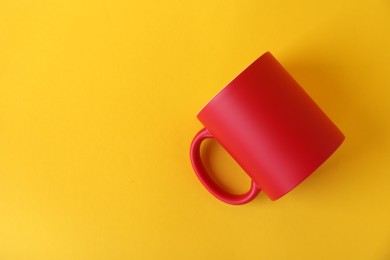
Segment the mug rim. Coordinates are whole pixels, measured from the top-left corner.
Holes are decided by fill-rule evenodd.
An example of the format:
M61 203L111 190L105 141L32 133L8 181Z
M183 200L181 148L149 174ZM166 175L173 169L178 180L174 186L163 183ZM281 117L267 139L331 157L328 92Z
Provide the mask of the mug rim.
M218 99L218 97L222 95L222 93L228 90L233 87L234 87L235 84L231 84L234 82L238 80L252 67L256 64L254 63L260 62L264 57L269 55L273 56L270 51L266 51L246 67L239 73L227 84L212 97L209 102L206 103L199 111L197 115L198 119L199 117L199 116L206 108L207 107L217 99Z

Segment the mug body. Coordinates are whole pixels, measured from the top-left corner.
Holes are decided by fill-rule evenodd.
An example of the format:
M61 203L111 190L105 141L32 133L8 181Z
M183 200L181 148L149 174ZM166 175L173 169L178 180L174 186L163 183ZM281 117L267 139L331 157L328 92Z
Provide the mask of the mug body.
M255 61L232 81L207 104L198 114L198 118L209 132L227 151L247 173L258 187L262 190L273 200L280 198L300 183L314 171L338 148L344 139L344 135L305 92L274 57L268 51Z

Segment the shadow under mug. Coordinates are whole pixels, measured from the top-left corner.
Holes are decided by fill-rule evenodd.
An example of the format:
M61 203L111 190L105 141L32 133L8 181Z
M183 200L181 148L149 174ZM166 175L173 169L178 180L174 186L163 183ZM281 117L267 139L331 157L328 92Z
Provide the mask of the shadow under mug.
M272 200L276 200L290 191L316 170L342 143L345 137L342 133L274 57L270 52L266 52L251 64L223 89L201 110L197 116L205 128L201 130L193 139L190 150L191 162L196 175L209 192L222 201L234 205L244 204L254 199L261 190ZM231 194L214 182L202 164L200 151L201 143L207 138L215 138L252 179L251 187L247 193L241 195Z

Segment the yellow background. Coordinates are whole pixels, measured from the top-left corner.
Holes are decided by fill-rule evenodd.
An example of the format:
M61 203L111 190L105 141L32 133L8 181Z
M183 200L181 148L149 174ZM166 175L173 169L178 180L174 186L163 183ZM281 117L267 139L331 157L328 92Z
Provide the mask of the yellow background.
M386 0L364 1L225 1L6 1L0 0L0 260L39 259L337 259L390 259L390 2ZM344 144L315 174L282 199L272 202L263 193L250 204L238 207L224 204L209 195L196 178L189 163L189 146L193 136L202 127L195 117L198 111L227 83L266 50L271 51L347 136ZM230 191L239 193L247 190L249 179L215 141L207 141L204 161Z

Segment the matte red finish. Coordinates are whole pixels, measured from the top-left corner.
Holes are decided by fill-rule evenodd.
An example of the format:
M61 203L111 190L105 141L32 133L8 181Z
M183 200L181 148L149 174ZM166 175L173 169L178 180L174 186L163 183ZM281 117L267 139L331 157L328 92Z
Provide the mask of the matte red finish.
M203 108L197 116L206 128L196 135L191 146L191 161L198 178L211 193L222 201L232 204L243 204L253 199L261 189L273 200L280 198L300 183L321 165L340 145L344 141L344 136L341 132L272 55L269 51L255 61L232 81ZM205 170L200 159L200 145L203 139L214 137L250 176L253 181L250 191L242 195L229 194L212 181Z

